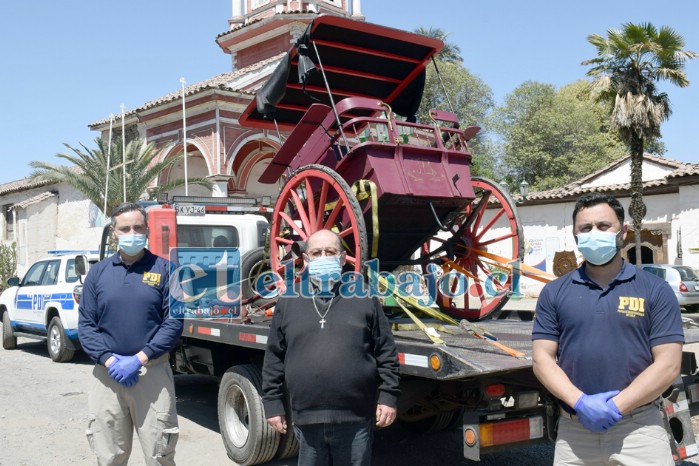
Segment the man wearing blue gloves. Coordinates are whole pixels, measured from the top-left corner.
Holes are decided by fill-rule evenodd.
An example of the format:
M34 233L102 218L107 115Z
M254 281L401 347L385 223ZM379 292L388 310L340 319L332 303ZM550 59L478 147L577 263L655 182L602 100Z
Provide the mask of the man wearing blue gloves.
M119 252L92 267L86 277L79 309L79 336L83 349L96 364L93 373L95 380L89 396L89 423L86 435L99 465L124 465L128 462L132 446L133 428L137 432L147 465L174 465L175 448L179 432L175 402L174 379L169 363L169 352L175 347L182 333L182 321L169 317L169 263L145 249L147 234L147 216L143 207L133 203L119 204L112 214L113 240L118 244Z
M533 369L539 380L558 399L561 406L554 460L555 465L585 464L658 465L674 465L668 438L658 406L660 396L679 375L684 338L679 305L669 285L663 280L624 261L620 252L627 230L624 220L624 209L615 197L591 192L578 199L573 212L573 230L579 250L586 261L582 266L545 286L538 299L533 334Z

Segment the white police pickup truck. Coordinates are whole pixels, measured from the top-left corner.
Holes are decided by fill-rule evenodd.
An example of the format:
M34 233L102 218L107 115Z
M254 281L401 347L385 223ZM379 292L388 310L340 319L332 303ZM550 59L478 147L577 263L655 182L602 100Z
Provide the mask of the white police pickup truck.
M71 360L79 347L78 334L78 305L79 299L74 292L76 287L81 285L83 277L87 272L90 263L97 263L97 254L79 254L73 253L56 255L42 259L33 264L21 280L17 277L8 278L9 287L0 296L0 314L2 321L2 345L5 350L15 349L18 336L47 340L48 353L54 362L66 362Z

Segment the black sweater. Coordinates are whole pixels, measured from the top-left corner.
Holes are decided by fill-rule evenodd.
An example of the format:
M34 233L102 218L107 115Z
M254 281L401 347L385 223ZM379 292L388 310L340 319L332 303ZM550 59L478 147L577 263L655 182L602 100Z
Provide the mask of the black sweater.
M374 418L377 402L395 408L399 391L399 365L394 340L381 306L376 298L347 298L336 296L332 301L331 307L325 316L325 327L321 329L320 318L311 299L302 297L280 299L276 306L268 340L263 369L263 402L266 418L286 414L284 406L284 381L289 391L293 423L300 424L357 422ZM317 298L316 303L321 314L325 313L326 303Z

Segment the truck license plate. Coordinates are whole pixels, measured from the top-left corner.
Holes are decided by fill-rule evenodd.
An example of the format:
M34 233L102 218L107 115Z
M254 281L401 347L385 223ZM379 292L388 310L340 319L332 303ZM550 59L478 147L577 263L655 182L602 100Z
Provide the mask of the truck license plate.
M205 206L185 205L175 205L177 215L192 216L203 216L205 213Z

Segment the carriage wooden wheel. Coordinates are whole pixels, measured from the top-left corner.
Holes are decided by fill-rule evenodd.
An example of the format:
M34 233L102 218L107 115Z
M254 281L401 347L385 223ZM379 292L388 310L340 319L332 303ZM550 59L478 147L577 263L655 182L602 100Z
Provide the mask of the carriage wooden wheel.
M423 247L423 257L438 265L438 272L456 272L452 277L463 276L466 280L444 278L435 298L442 309L456 317L477 320L486 318L502 308L511 295L512 275L508 269L483 253L496 255L512 261L521 260L523 256L523 237L520 223L512 198L496 183L487 179L473 177L472 183L476 197L458 216L448 232L442 232L426 241Z
M296 277L303 268L303 259L301 254L309 236L320 229L329 229L338 233L342 240L347 262L346 269L360 272L363 263L367 258L367 238L365 225L360 206L346 181L333 170L322 165L312 164L299 169L292 173L283 186L275 206L271 227L270 256L272 270L284 277L284 264L293 261Z

